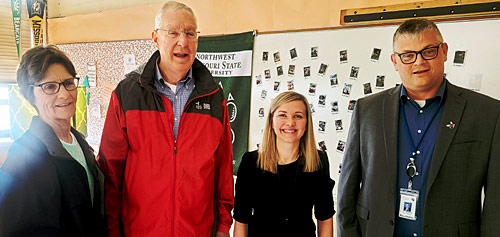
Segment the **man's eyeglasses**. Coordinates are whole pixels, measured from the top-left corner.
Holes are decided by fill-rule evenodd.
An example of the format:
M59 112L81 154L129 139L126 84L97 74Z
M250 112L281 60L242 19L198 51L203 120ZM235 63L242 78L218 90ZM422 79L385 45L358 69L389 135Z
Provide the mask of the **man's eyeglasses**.
M190 31L192 30L185 31L181 31L169 29L164 29L158 28L157 31L164 31L166 32L168 37L174 39L176 39L181 36L182 32L188 40L193 40L197 39L200 32L198 31Z
M439 50L439 49L443 44L444 43L440 43L438 46L430 47L420 50L422 51L415 52L417 51L412 51L399 54L400 53L394 53L399 56L403 64L409 64L414 63L417 59L419 53L424 60L430 60L434 59L438 56Z
M63 85L67 91L71 91L77 89L79 83L79 79L78 77L76 78L71 78L59 83L60 82L47 82L40 84L36 85L32 85L30 86L36 87L40 87L45 94L50 95L58 93L60 89L61 85Z

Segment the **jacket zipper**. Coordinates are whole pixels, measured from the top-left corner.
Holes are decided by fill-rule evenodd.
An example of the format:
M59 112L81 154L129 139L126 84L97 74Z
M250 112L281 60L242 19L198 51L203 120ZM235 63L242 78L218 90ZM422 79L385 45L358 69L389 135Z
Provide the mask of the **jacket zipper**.
M174 181L173 182L172 203L172 209L174 213L172 215L172 236L175 236L175 230L174 226L175 220L174 222L175 216L175 203L176 183L176 165L177 145L177 140L179 135L179 133L177 134L177 139L174 139L174 158L173 162L174 166L173 177ZM183 109L184 114L185 110L190 103L195 100L199 98L205 97L216 93L220 89L217 89L207 94L201 95L194 98L187 102ZM179 131L181 126L182 116L181 114L181 118L179 122L178 133Z

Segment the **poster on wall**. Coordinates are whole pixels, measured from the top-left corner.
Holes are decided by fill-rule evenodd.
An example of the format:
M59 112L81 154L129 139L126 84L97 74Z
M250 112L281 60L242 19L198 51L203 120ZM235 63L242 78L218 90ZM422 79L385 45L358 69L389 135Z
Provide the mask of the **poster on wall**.
M90 87L96 87L97 75L97 71L96 62L88 62L87 65L87 78L89 86Z
M37 46L42 45L43 39L42 28L43 30L43 22L45 7L45 1L43 0L27 0L27 6L28 14L30 21L32 32L31 30L32 36L32 45L33 47Z
M254 37L253 32L247 32L239 34L211 37L200 37L197 53L196 57L209 69L213 77L223 89L226 98L231 126L233 149L233 172L236 174L243 155L247 150L248 144L248 136L250 109L250 103L251 87L252 53Z

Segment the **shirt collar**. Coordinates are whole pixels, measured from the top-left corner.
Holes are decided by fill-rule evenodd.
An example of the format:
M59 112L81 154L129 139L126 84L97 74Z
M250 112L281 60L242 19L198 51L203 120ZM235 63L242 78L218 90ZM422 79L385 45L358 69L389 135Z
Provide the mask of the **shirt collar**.
M448 79L444 78L442 83L439 89L436 93L434 97L426 99L427 102L434 101L432 100L437 100L440 102L442 102L444 97L444 95L446 88L447 80ZM401 88L400 97L402 102L404 102L408 100L408 99L412 100L408 95L404 85L402 85Z
M165 85L166 83L159 69L159 65L160 57L158 57L156 61L155 72L156 70L155 76L156 74L156 80L157 80L161 83L159 84ZM192 67L191 67L186 75L186 77L177 83L177 86L181 86L181 87L189 83L193 77L192 74Z

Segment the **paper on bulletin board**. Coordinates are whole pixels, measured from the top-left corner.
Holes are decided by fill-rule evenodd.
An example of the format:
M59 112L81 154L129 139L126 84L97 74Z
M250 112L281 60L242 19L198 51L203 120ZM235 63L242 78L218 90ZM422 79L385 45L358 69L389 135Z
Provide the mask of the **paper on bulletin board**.
M97 119L101 119L101 113L100 104L95 100L91 100L89 107L90 113L87 114L93 118L87 118L88 121Z
M103 88L102 93L102 104L104 104L108 105L113 89L114 91L115 86L113 83L105 81L103 81L102 84Z
M88 62L87 65L87 76L90 88L91 87L96 87L96 63L94 62Z
M124 69L124 74L126 74L134 70L135 70L136 66L135 59L135 55L133 54L124 54L123 57L124 63L123 61Z

